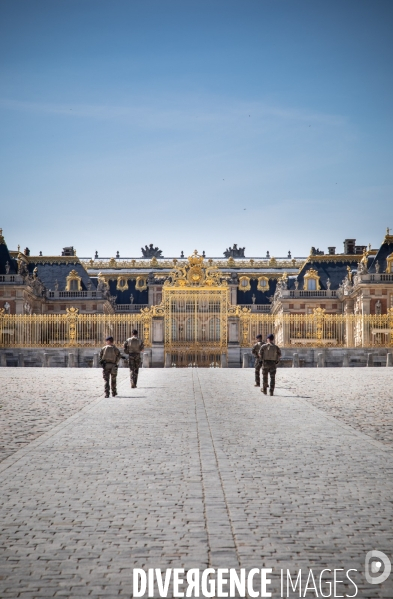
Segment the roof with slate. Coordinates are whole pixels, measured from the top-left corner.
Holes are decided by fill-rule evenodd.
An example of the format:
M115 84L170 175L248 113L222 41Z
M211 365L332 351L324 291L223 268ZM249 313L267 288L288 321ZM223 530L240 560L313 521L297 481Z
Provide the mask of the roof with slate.
M10 269L8 274L17 274L18 270L18 265L16 260L12 258L10 254L6 243L2 234L2 230L0 228L0 274L6 274L6 265L8 261Z
M46 263L40 260L36 262L33 256L29 262L28 269L31 274L37 266L37 276L48 290L54 290L57 282L60 291L64 290L66 286L66 279L72 270L75 270L81 278L81 284L82 290L87 290L90 282L92 288L96 286L95 280L91 279L81 264L76 258L71 261L67 261Z
M390 235L388 231L385 237L383 242L381 246L369 267L369 272L376 272L376 264L378 261L380 269L380 273L386 271L387 261L386 262L387 257L393 253L393 235Z
M361 255L356 256L335 255L336 260L318 260L318 257L314 257L304 265L297 277L300 288L303 288L304 276L308 270L313 269L317 271L320 278L320 286L322 290L327 290L327 280L330 279L331 289L333 290L338 289L339 286L348 274L348 265L352 271L357 269L358 264L362 257ZM293 289L295 288L295 279L291 278L288 282L288 288Z

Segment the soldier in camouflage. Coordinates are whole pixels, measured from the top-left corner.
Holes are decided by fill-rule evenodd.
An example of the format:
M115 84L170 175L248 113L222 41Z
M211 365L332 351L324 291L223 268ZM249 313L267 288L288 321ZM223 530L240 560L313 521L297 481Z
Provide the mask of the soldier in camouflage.
M112 395L114 398L117 394L117 373L119 360L121 355L119 349L114 344L113 337L106 337L106 345L100 350L100 363L103 369L103 376L105 383L105 397L108 398L110 390L110 384L111 382Z
M138 374L141 363L141 353L144 348L144 344L142 340L138 338L138 330L133 330L132 335L124 344L124 351L129 357L130 378L131 384L131 388L136 388L137 384Z
M258 334L256 337L257 342L253 345L252 349L252 353L255 359L255 387L260 387L260 372L262 365L262 361L259 355L259 352L262 345L262 335Z
M268 376L270 372L270 394L272 397L274 393L276 369L281 357L281 351L279 347L274 344L274 335L270 334L267 338L267 342L261 346L259 353L260 358L262 362L263 386L261 390L265 395L267 394L268 382Z

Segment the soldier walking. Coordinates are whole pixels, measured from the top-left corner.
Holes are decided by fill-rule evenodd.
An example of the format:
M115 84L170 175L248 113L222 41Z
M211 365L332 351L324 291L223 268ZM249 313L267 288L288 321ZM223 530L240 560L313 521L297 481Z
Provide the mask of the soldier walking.
M110 394L110 384L111 382L112 395L114 398L117 394L117 373L119 360L121 355L119 349L114 344L114 340L112 336L106 337L106 345L100 350L100 363L103 369L103 376L105 383L105 397L108 398Z
M128 338L124 344L124 350L129 356L130 379L131 383L131 388L136 388L137 384L138 374L141 363L141 353L144 348L144 344L142 340L138 336L138 331L133 329L132 333L132 337Z
M268 381L268 376L270 372L270 396L274 395L275 381L276 369L281 357L281 350L274 342L274 335L270 334L267 338L267 342L261 346L259 354L262 362L263 386L260 391L267 395Z
M256 337L257 342L253 345L252 349L252 353L255 358L255 387L260 387L260 372L262 365L262 361L259 354L262 344L262 335L258 334Z

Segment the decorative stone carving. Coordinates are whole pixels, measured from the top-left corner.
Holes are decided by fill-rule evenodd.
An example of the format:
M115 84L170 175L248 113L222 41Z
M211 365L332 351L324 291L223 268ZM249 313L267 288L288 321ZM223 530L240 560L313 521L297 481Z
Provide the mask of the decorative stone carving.
M254 293L252 296L252 304L255 304L256 300L256 297Z
M130 303L133 304L134 302L134 297L132 293L130 296Z
M231 247L227 248L223 254L226 258L231 258L229 257L236 258L244 258L245 256L244 251L245 253L245 247L239 249L235 243L231 249Z
M377 315L381 315L382 309L381 301L379 300L378 300L375 305L375 314Z
M150 246L145 245L145 248L141 248L142 253L143 257L148 258L154 258L152 257L159 258L163 258L162 252L157 246L153 248L153 244L148 245Z
M21 259L19 259L18 262L18 273L25 278L26 277L29 275L26 263Z
M379 261L376 261L375 266L375 272L378 274L380 270L380 266Z
M9 274L10 270L10 265L8 261L7 261L5 265L5 270L6 274Z
M312 246L310 251L310 255L324 255L324 251L319 250L319 248L314 248L316 247Z
M327 291L328 290L330 290L331 286L331 282L329 277L326 282Z

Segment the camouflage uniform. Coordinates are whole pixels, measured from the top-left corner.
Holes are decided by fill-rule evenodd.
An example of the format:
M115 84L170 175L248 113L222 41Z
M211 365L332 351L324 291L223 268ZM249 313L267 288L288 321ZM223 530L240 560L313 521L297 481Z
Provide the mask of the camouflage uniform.
M139 369L141 365L141 356L140 352L142 352L144 348L144 344L142 340L135 336L128 339L124 344L124 350L129 356L130 379L132 387L136 387L137 383Z
M256 342L252 348L252 354L254 355L255 359L255 384L260 387L260 372L262 365L262 361L259 355L259 352L262 345L262 342Z
M100 362L103 367L103 376L105 383L105 396L109 398L110 385L110 381L111 383L112 396L117 395L117 375L118 365L120 358L120 351L116 346L112 345L106 345L101 349L100 354Z
M263 387L263 392L266 393L268 386L268 376L270 372L270 395L273 395L274 390L275 386L275 381L276 369L281 357L281 351L279 347L273 343L266 343L261 345L259 354L262 361Z

